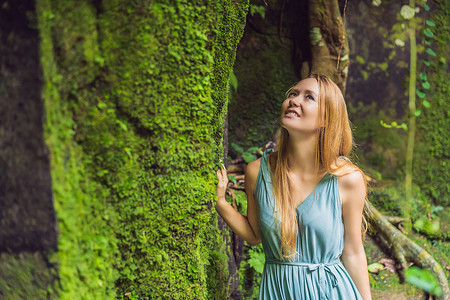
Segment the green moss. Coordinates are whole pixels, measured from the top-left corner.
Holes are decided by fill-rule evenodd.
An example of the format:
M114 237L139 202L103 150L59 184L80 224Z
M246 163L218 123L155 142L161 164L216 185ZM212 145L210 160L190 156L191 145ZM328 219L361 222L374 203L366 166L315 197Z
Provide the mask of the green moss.
M281 44L277 36L260 34L248 31L249 37L239 45L239 52L234 69L239 84L237 92L233 94L229 104L229 141L233 142L246 149L252 146L262 147L272 138L279 126L278 121L284 94L298 79L291 61L291 46L288 42ZM233 155L237 155L230 147L229 151Z
M42 41L42 61L46 85L44 92L46 111L46 140L52 154L52 175L55 203L60 229L59 250L54 259L58 262L61 281L60 295L62 299L85 298L137 297L144 299L192 299L227 298L227 270L224 243L217 229L216 215L209 208L214 197L215 163L221 155L221 138L226 105L227 79L233 63L237 44L243 29L248 3L244 1L236 2L177 1L171 5L161 2L144 3L109 1L96 8L89 2L76 3L40 0L39 19Z
M414 163L414 182L420 186L422 191L427 196L437 205L450 206L450 199L448 196L450 193L450 177L449 166L450 162L448 152L450 145L450 136L448 128L450 128L450 119L448 115L450 108L450 104L448 100L450 96L450 91L447 78L449 77L448 65L444 62L450 59L448 51L448 38L450 7L449 1L436 1L436 7L429 20L435 23L435 27L431 28L434 34L434 39L431 40L431 46L438 57L432 57L428 56L424 57L430 61L430 66L428 67L421 61L418 66L418 69L426 73L431 84L431 89L426 92L425 98L432 106L428 109L419 103L418 107L423 112L417 119L418 132L417 137L417 146L415 150ZM421 86L419 82L417 86Z
M7 254L3 253L0 257L0 298L5 300L28 299L56 299L57 295L53 293L52 286L55 276L47 265L45 259L38 253Z
M111 206L107 203L108 191L93 179L85 167L90 158L84 154L82 149L73 139L77 127L71 116L72 102L68 100L68 92L90 81L95 76L84 63L83 55L77 56L85 49L83 42L76 43L83 36L83 31L96 29L89 26L80 28L74 25L72 35L65 32L57 24L68 25L70 20L74 23L84 23L83 18L87 18L86 23L93 24L89 19L94 17L86 5L80 5L75 8L70 6L54 7L47 1L39 1L37 7L41 40L41 58L45 83L43 94L45 102L45 138L51 152L51 169L54 203L58 221L59 234L58 241L58 251L51 259L58 264L58 274L60 281L57 291L61 299L73 299L77 298L94 299L112 298L114 294L114 283L118 275L115 267L117 254L117 241L113 233L115 214ZM68 47L62 56L55 55L58 47ZM89 33L86 38L93 38ZM78 61L80 68L76 69ZM71 51L70 47L77 47Z

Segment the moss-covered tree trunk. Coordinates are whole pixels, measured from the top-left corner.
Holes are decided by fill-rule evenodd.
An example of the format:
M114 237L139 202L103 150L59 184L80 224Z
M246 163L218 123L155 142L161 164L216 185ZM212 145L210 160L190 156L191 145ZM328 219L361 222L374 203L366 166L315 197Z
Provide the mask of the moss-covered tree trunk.
M42 115L43 117L43 104L41 100L42 79L42 71L40 67L39 44L39 32L35 27L35 20L29 18L29 14L35 15L35 2L31 1L9 2L3 0L0 4L0 299L41 299L47 288L55 278L51 271L51 264L47 258L47 254L57 249L56 219L53 206L48 151L44 141Z
M55 263L59 281L44 293L64 299L106 299L138 296L156 299L225 299L228 292L226 247L217 229L217 218L210 209L214 196L214 171L222 154L221 142L226 104L228 76L234 61L236 48L244 27L248 1L145 1L67 1L37 0L34 11L18 4L18 9L29 21L28 27L36 30L40 38L40 72L43 81L36 83L35 89L42 92L39 102L43 110L43 126L35 126L34 130L44 136L49 152L51 183L58 228L58 249L48 259ZM22 78L13 72L11 76L18 81ZM20 90L20 81L13 87ZM6 280L2 286L12 286ZM9 5L6 1L2 9Z
M309 37L311 56L311 60L309 64L310 73L315 73L324 74L330 77L341 89L345 94L345 89L349 63L349 52L348 43L345 32L344 24L339 5L338 0L308 0L309 12ZM343 8L345 10L346 1Z

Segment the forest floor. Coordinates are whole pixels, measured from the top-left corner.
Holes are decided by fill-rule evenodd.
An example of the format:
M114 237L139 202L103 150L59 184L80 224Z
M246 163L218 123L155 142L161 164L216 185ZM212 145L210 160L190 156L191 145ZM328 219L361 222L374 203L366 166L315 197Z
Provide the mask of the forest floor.
M387 269L381 271L377 274L370 273L370 280L372 292L372 296L374 300L380 299L407 300L421 300L426 299L422 290L408 283L401 282L399 274L394 269L395 263L389 255L383 252L377 245L375 240L367 235L365 242L365 247L368 263L369 264L380 262L387 266ZM432 255L435 259L443 268L448 278L450 273L448 262L450 247L450 242L446 240L431 240L424 236L411 231L407 235L408 237ZM443 229L447 230L447 222L443 222ZM389 267L390 261L392 264L390 269Z

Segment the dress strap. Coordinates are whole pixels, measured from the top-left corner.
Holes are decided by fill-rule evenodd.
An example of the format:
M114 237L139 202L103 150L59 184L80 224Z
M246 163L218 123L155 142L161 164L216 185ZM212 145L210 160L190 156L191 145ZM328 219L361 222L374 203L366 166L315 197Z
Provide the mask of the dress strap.
M263 154L261 161L260 167L265 181L269 183L273 182L272 181L271 171L269 167L268 160L269 155L272 151L272 149L267 149Z

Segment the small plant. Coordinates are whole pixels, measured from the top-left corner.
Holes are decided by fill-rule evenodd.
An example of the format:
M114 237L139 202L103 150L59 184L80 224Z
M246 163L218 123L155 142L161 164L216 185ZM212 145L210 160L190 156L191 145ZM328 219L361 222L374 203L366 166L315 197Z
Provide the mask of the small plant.
M439 296L443 293L442 289L436 279L430 271L413 266L406 270L405 274L406 282L414 285L422 289L428 293L432 295Z
M241 155L245 162L248 163L249 163L257 159L257 157L255 153L259 153L261 155L263 154L262 150L260 148L256 147L251 147L244 151L244 149L235 143L231 143L232 148Z
M249 252L250 259L248 261L249 264L257 273L262 274L263 272L265 262L265 258L262 246L262 244L259 245L250 249Z

